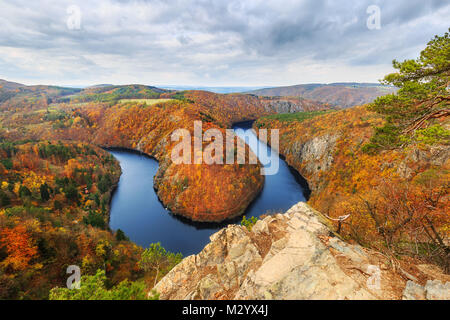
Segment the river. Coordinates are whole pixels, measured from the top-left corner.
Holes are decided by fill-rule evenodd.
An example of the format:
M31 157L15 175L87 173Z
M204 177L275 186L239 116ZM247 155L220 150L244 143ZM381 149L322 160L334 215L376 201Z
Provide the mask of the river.
M110 217L110 228L114 230L121 229L134 242L144 247L148 247L150 243L160 242L163 247L172 252L180 252L185 256L198 253L209 241L209 236L230 223L240 223L241 217L221 224L203 223L198 223L175 216L166 210L158 198L153 188L153 178L158 168L158 161L135 152L126 151L110 150L108 151L119 161L122 171L118 186L112 197ZM269 212L283 212L299 201L305 201L305 196L308 192L303 180L283 160L279 159L279 171L274 175L266 175L263 189L260 194L247 209L244 214L248 217L257 216ZM251 123L241 123L234 126L235 133L242 138L245 133L251 135ZM259 148L270 152L271 148L254 138L254 141L248 141L251 148L255 151ZM274 152L271 157L277 156Z

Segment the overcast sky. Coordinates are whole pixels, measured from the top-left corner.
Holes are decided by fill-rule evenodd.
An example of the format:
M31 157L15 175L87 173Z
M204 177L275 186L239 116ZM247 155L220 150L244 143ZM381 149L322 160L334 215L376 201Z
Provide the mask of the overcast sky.
M273 86L317 82L326 83L343 81L376 82L391 70L391 59L415 58L435 34L443 34L450 26L450 0L368 0L323 1L281 0L216 0L212 1L200 0L132 1L122 0L79 1L51 0L0 0L0 78L30 84L87 85L102 83L124 84L137 83L153 85L256 86ZM380 29L368 28L367 19L373 27L376 21L374 11L366 12L371 4L380 7Z

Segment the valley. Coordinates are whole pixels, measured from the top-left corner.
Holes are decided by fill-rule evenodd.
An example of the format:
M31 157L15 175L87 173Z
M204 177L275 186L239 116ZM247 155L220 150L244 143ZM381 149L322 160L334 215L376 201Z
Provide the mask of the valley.
M138 266L139 258L143 251L129 238L145 247L152 243L161 242L172 251L189 254L198 252L213 232L230 221L239 222L243 213L258 216L271 210L283 210L303 198L302 188L284 163L280 175L269 178L265 187L260 163L219 165L174 165L169 159L174 144L169 137L174 129L183 128L192 131L194 121L203 120L203 132L214 127L222 131L241 121L256 119L261 115L275 113L280 99L261 100L253 96L236 94L222 95L199 91L185 92L172 92L143 86L90 88L59 96L45 86L31 87L3 82L1 90L6 93L13 91L0 107L2 148L2 207L0 224L5 232L1 237L21 236L30 246L30 254L20 258L23 265L19 267L4 259L21 253L5 246L1 256L5 270L0 279L3 297L44 298L51 287L56 286L63 280L53 272L61 273L68 264L80 265L86 274L93 273L101 265L107 265L107 276L111 284L119 284L126 279L153 282L155 274L145 272ZM131 189L124 192L119 177L118 162L111 158L116 170L102 173L88 167L82 153L66 151L65 144L90 145L114 150L127 149L145 153L157 160L159 164L153 167L144 189ZM126 204L125 216L131 208L139 217L124 223L118 223L125 212L117 205L123 192L128 203L132 196L144 195L135 204L143 203L144 208L133 208ZM287 103L293 111L324 108L322 104L304 103L302 99ZM149 194L152 198L152 213L162 224L156 226L159 233L149 233L146 226L155 224L147 214ZM280 191L279 184L286 180L292 186L292 192L284 192L274 203L269 196ZM68 229L71 235L62 246L60 239ZM27 145L28 156L22 155L17 146ZM29 212L41 211L50 217L36 217ZM122 179L127 180L127 166L123 163ZM246 146L243 157L248 160L251 148ZM30 290L23 292L23 286L31 283ZM54 232L56 238L48 239L46 234ZM128 228L130 221L136 225L134 229ZM116 196L110 201L113 189ZM22 229L26 220L30 225Z
M361 90L380 90L379 86L333 84L331 95L319 94L323 99L302 93L298 96L279 90L248 94L239 93L221 94L198 90L176 91L141 85L106 85L77 89L52 86L28 86L2 80L0 84L0 297L6 299L78 299L88 296L119 299L440 299L448 298L449 246L449 184L450 178L448 33L430 41L418 59L392 63L397 73L388 74L383 81L392 89L361 96ZM67 267L77 265L84 274L80 291L63 288ZM231 144L243 145L241 149L214 148L231 130ZM182 132L185 137L181 162L174 161L173 155L181 151L173 132ZM377 290L367 283L376 268L383 277ZM195 161L209 152L211 157L232 158L231 162Z
M119 161L122 168L122 173L117 189L113 195L111 203L110 226L112 230L122 229L129 236L132 241L143 247L148 247L150 243L161 242L162 246L172 252L180 252L185 256L199 253L207 243L211 235L229 224L241 223L242 217L231 219L218 223L204 223L192 221L174 214L165 208L154 191L152 183L158 167L157 161L143 155L126 151L111 150L110 153ZM264 214L283 211L300 201L304 201L308 194L307 185L299 183L284 161L280 160L279 169L275 175L266 176L264 185L260 193L245 210L243 214L249 217L258 217ZM243 130L250 131L251 123L244 123L233 127L238 136L243 137ZM255 152L258 148L269 148L259 140L256 144L250 144L250 148ZM279 157L274 152L270 157ZM269 151L262 154L272 154ZM265 158L260 160L265 163Z

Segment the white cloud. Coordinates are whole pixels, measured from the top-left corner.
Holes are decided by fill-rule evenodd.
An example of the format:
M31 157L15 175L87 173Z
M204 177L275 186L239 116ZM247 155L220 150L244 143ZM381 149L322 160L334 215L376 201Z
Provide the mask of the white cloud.
M391 59L414 58L435 34L443 34L449 28L450 4L446 1L426 1L412 0L388 1L376 0L336 2L321 1L227 0L206 2L201 0L137 1L113 0L88 1L44 0L37 2L18 0L8 2L0 0L2 8L0 12L0 78L30 83L78 84L119 83L218 85L283 85L312 82L357 81L376 81L389 71ZM367 6L374 3L381 7L381 30L368 30L366 26ZM77 5L81 11L81 30L67 29L68 5Z

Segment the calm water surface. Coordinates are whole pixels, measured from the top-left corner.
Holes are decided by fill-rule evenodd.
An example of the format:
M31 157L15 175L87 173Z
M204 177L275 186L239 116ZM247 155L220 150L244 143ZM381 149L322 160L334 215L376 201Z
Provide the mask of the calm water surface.
M117 189L112 198L111 205L110 226L112 230L122 229L131 240L144 247L148 247L150 243L159 242L168 250L175 252L180 252L185 256L197 253L209 242L209 236L227 224L240 222L241 217L220 224L196 223L172 215L160 202L153 188L153 178L158 168L158 161L130 151L109 151L120 163L122 172ZM305 200L306 189L299 182L299 178L287 165L283 160L279 159L279 169L277 174L265 177L265 185L260 195L245 212L246 217L259 216L269 211L285 211L297 202ZM276 154L270 155L270 148L256 139L250 139L249 146L256 152L257 148L262 148L260 154L269 154L269 158L278 156ZM233 127L237 135L242 137L245 133L251 135L250 123L243 123ZM267 163L267 158L259 156L263 164Z

